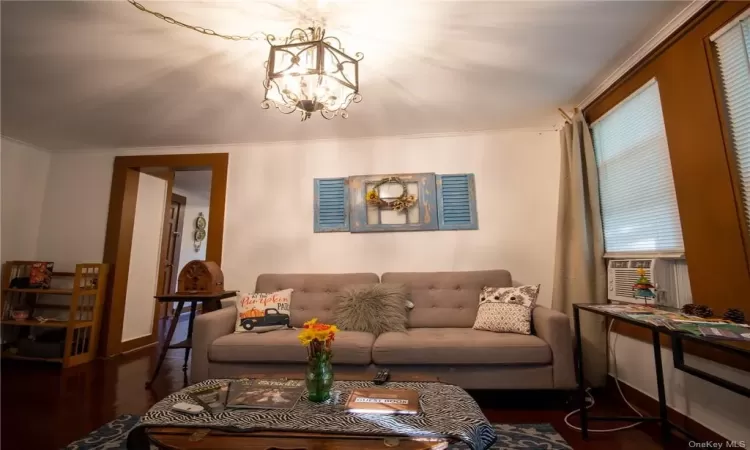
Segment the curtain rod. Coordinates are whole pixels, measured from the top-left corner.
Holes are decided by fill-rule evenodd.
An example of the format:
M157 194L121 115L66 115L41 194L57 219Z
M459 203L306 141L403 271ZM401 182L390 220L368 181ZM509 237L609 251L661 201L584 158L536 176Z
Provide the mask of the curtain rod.
M562 108L558 108L558 110L562 116L568 123L572 123L572 119Z

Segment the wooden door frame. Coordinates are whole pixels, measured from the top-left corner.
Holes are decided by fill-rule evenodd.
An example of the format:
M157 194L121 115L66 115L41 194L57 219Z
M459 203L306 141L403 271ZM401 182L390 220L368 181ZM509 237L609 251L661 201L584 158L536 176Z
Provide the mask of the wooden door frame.
M153 335L129 341L125 345L121 342L132 240L139 178L141 171L156 168L167 168L173 170L203 170L210 169L212 173L208 221L212 226L208 228L206 250L206 260L213 261L220 265L222 260L224 221L226 198L229 155L225 153L202 153L194 154L120 156L115 158L114 163L103 261L111 265L99 350L99 356L110 357L140 347L153 344L157 341L158 313L158 303L154 309L155 322ZM163 257L166 251L163 240L162 245L157 290L163 289ZM168 180L167 200L171 199L171 184ZM172 201L168 201L165 210L165 218Z

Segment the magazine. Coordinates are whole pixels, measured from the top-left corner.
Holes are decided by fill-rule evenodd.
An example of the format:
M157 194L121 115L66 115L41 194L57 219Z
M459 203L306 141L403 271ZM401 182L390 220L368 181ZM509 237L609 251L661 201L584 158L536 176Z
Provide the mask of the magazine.
M357 413L386 414L416 414L419 410L419 396L417 390L407 389L363 388L353 390L348 399L346 406L347 411Z
M712 338L733 340L746 341L750 341L750 328L739 326L724 326L720 327L716 326L708 327L700 326L698 329L702 336Z
M205 387L191 392L190 395L194 401L213 414L222 412L225 408L229 387L229 383L219 383L214 385Z
M31 265L29 280L29 288L49 289L51 281L51 276L54 266L54 262L36 262Z
M601 305L586 305L592 308L615 314L626 314L630 313L634 314L641 313L653 313L654 309L653 307L649 307L637 304L603 304Z
M242 379L231 382L229 390L226 407L231 408L292 409L301 397L305 389L305 385L304 380L258 379Z

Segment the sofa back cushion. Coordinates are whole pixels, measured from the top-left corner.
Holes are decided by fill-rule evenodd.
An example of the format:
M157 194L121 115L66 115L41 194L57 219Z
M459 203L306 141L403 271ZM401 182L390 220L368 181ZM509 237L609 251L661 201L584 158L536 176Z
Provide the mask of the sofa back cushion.
M477 313L481 289L486 286L497 287L512 287L512 281L510 273L505 270L491 270L489 271L443 272L402 272L386 273L382 275L382 283L399 283L407 285L411 291L411 297L414 307L409 314L408 328L471 328L475 321Z
M336 303L336 297L343 287L353 284L362 284L379 283L379 275L372 273L352 273L350 274L262 274L257 277L255 293L272 292L292 288L293 290L290 307L290 326L295 327L300 327L307 321L316 316L322 323L333 323L333 309Z

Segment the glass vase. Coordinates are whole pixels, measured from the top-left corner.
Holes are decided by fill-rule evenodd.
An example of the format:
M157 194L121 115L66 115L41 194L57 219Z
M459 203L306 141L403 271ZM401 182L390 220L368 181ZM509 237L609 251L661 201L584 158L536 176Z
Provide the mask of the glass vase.
M330 399L330 394L334 379L334 375L329 355L322 354L316 356L309 360L306 372L306 385L308 392L308 399L313 402L319 403Z

